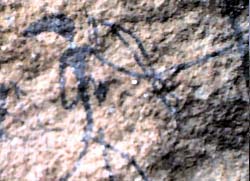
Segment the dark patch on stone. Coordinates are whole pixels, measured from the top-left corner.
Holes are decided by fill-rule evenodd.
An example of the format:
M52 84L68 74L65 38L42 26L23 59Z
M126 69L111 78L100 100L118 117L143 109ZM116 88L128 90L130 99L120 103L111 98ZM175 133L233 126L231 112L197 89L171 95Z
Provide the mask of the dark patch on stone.
M248 107L248 103L240 98L235 98L234 100L222 101L213 101L219 99L215 93L212 98L206 102L195 100L190 101L185 104L185 110L179 118L184 120L179 125L181 136L186 139L199 139L206 145L215 145L218 150L227 150L240 149L247 143L249 139L247 135L248 133L249 125L248 121L250 114ZM197 119L194 127L193 122L196 116L199 116L203 119ZM199 107L200 110L196 110L190 109L194 107ZM186 121L185 117L190 117L190 119ZM218 92L218 96L222 94Z
M207 119L212 121L207 122L207 130L203 136L207 144L208 143L217 145L217 149L222 150L240 149L247 143L249 142L248 134L249 128L249 111L248 109L249 103L239 99L236 100L225 102L213 108L213 112L214 116L210 114L207 114ZM213 117L211 120L211 116ZM209 118L210 115L210 120Z
M7 109L5 108L5 104L6 100L9 90L9 88L4 84L0 84L0 124L3 120L4 122L5 117L7 113Z
M5 135L4 132L4 130L0 128L0 139Z
M94 93L94 94L98 100L99 101L99 105L101 105L101 103L105 101L107 94L109 90L109 86L107 82L99 82L98 86Z
M238 21L237 17L243 13L244 11L248 6L248 5L247 1L242 1L240 0L236 1L232 1L230 4L228 0L225 1L228 1L228 4L225 4L224 9L222 7L222 14L224 13L229 15L230 19L229 20L229 24L230 22L233 31L233 35L236 42L237 48L238 53L240 53L240 57L242 62L241 69L242 67L242 73L246 83L247 88L249 88L250 82L250 71L249 48L249 40L245 39L244 38L244 34L248 33L243 30L238 22ZM249 38L249 34L247 37ZM236 8L239 7L241 8Z
M23 33L23 36L28 37L32 37L37 35L41 33L42 32L53 32L57 33L65 38L69 41L72 41L74 37L74 31L75 27L74 22L71 18L69 18L65 15L61 13L57 13L59 14L54 14L47 16L45 16L35 22L31 23L28 28L27 27Z
M239 16L243 11L244 10L248 7L248 2L245 0L220 0L219 4L217 6L221 7L221 11L222 15L224 15L228 16L228 14L231 18L235 18Z
M244 55L242 65L243 73L246 81L246 85L249 91L250 87L250 62L249 55L249 51L246 51L248 52ZM248 91L249 92L249 96L250 96L250 92Z

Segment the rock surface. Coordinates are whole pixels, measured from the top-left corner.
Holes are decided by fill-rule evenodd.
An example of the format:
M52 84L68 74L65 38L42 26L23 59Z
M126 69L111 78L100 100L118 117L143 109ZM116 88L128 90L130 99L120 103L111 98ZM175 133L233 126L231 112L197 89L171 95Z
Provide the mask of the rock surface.
M85 181L111 180L138 181L143 180L166 181L249 181L249 125L250 115L249 80L248 9L247 1L209 0L205 1L193 0L178 1L174 0L151 0L133 1L111 0L84 1L72 0L1 0L0 5L0 181L49 181L60 180ZM72 105L66 104L68 100L73 100Z

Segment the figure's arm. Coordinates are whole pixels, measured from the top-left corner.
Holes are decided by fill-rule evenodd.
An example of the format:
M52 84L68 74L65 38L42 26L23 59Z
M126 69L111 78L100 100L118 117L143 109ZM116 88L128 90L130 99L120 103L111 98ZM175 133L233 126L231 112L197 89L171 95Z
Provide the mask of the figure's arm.
M134 33L118 24L112 23L106 21L101 24L103 25L110 28L109 34L110 33L117 37L122 43L125 46L131 51L136 62L145 74L146 73L149 71L147 67L146 66L143 62L143 59L148 59L149 57L149 56L145 48L144 47L142 42ZM121 33L125 33L126 34L135 41L136 44L139 49L140 53L142 56L139 55L137 51L132 48L127 40ZM153 72L151 69L150 71Z
M125 28L118 24L113 23L105 21L101 24L103 25L110 28L110 29L109 33L113 33L114 34L119 33L119 31L120 31L127 34L129 36L135 41L142 54L145 58L149 58L147 57L149 56L146 50L143 45L142 41L131 31Z
M95 50L94 54L97 59L98 60L104 65L106 65L110 67L116 71L120 72L132 77L140 79L147 78L149 77L149 75L144 73L138 73L134 71L131 71L121 66L115 64L106 59L102 56L96 51Z
M91 29L89 29L88 34L88 38L90 43L94 43L95 45L100 46L100 42L98 36L98 30L96 20L95 18L91 16L87 16L87 20L88 26L92 27L93 30L91 32Z

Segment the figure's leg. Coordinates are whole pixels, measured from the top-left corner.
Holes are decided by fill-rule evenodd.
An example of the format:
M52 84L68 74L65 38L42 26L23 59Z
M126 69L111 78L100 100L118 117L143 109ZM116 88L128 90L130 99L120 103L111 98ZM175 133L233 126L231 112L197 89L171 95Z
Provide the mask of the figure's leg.
M134 167L138 173L142 178L145 181L149 181L149 179L145 172L143 170L138 164L135 159L128 154L122 151L121 151L105 141L104 134L102 130L99 130L99 134L98 138L95 138L92 140L99 144L103 146L104 147L104 151L103 154L105 163L105 167L110 174L110 178L109 176L110 181L112 181L114 180L114 176L111 169L108 158L107 157L107 151L110 150L120 155L123 159L127 160L128 164Z
M81 159L87 154L88 144L89 141L85 141L87 140L83 141L84 143L84 147L82 151L80 153L77 160L74 165L71 171L69 172L64 176L59 178L59 181L67 181L77 170L80 164Z
M123 152L111 145L105 142L104 143L104 144L106 148L111 150L114 151L114 152L119 154L123 159L127 160L128 164L134 167L138 173L143 179L145 181L149 181L149 179L145 172L143 170L138 164L135 159L128 154Z
M87 88L86 87L82 87L77 89L79 89L79 91L80 97L82 101L86 114L87 125L86 126L84 132L85 132L83 136L83 140L87 140L88 141L91 137L92 132L93 128L93 123L94 123L93 119L93 115L92 108L90 102L90 97L87 91Z
M80 81L78 84L78 89L80 97L83 103L84 108L86 113L87 124L84 130L84 132L82 136L82 141L84 144L84 146L79 155L78 158L75 163L72 170L63 177L60 178L60 181L67 181L77 170L83 157L87 154L88 147L90 142L92 138L93 122L93 118L91 106L89 100L89 96L87 90L87 85L83 85L86 83L85 80L78 80Z
M59 80L61 92L60 90L61 103L62 105L65 109L73 109L71 108L75 107L79 100L79 96L78 93L76 97L70 104L68 101L66 97L67 95L66 96L65 85L65 78L64 73L65 75L65 69L66 69L68 65L64 59L65 57L63 56L60 58L59 73L60 80Z
M81 141L84 143L83 149L81 150L79 155L71 171L69 172L64 176L59 179L61 181L67 181L77 170L83 157L87 154L87 150L90 142L92 138L93 122L93 115L91 106L90 101L90 97L87 90L89 84L88 80L85 76L85 65L84 56L80 57L75 57L75 62L71 62L70 66L73 67L75 76L76 76L77 81L78 93L77 99L73 101L78 102L80 98L82 102L86 113L86 117L87 123L84 130ZM65 81L63 76L65 72L65 69L67 65L64 61L61 61L60 68L60 74L61 80L60 78L61 89L64 90ZM65 91L63 91L62 94L62 102L64 106L67 105L67 101L64 97L65 95ZM73 105L74 102L73 102L69 105Z
M104 139L105 139L104 133L102 129L99 129L98 134L99 132L98 139L96 141L103 146L103 153L102 153L105 165L104 168L108 171L109 175L109 181L115 181L115 178L113 173L112 172L111 166L109 161L108 154L108 148L105 143Z

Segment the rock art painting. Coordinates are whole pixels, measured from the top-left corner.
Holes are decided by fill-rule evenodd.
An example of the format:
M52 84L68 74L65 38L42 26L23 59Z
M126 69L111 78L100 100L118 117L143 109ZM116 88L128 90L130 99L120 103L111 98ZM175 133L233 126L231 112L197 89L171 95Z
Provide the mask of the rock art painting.
M144 21L149 23L158 22L163 23L172 17L159 16L154 13L146 18L132 14L121 17L119 21L115 22L96 17L83 8L84 28L88 29L87 42L81 44L75 41L78 31L75 20L64 12L46 13L27 25L21 30L20 37L25 44L31 41L34 48L38 42L34 40L42 34L46 39L47 33L53 33L67 43L67 47L58 53L56 76L59 87L59 102L66 114L78 109L83 111L85 116L83 128L80 135L75 135L81 138L81 146L66 172L55 175L51 179L44 174L36 180L57 180L61 181L74 180L74 176L83 168L84 163L83 159L95 150L89 148L94 144L97 148L102 150L103 169L108 176L104 180L116 181L124 179L118 174L117 167L120 163L113 163L112 158L114 154L126 162L125 168L134 170L138 180L149 181L166 179L163 175L161 179L153 174L154 170L169 169L169 175L176 172L181 173L209 159L209 149L198 144L210 145L216 145L216 149L220 151L239 149L246 144L248 135L247 130L242 128L246 123L247 116L240 111L248 107L248 102L233 96L231 101L214 102L212 97L209 103L205 104L201 101L206 100L208 96L201 95L203 90L202 85L187 85L192 90L196 90L193 96L184 99L180 92L176 91L182 86L184 78L188 72L198 69L204 70L204 75L199 74L199 80L206 76L206 64L220 65L220 57L224 57L233 52L239 53L241 64L242 74L246 87L249 88L249 51L246 45L246 30L242 29L237 19L248 5L243 3L239 9L237 4L227 2L221 5L215 4L216 8L221 7L221 17L227 17L226 21L231 32L230 37L236 41L215 44L213 50L194 59L170 64L163 69L156 68L154 56L162 50L172 48L155 45L149 49L148 43L140 38L136 30L127 28L127 23L139 23ZM107 101L112 101L114 93L112 87L113 82L119 82L122 77L132 78L132 84L136 85L143 81L149 87L151 99L153 99L158 103L150 106L162 106L164 111L155 115L163 114L164 119L171 120L169 124L175 130L170 135L169 142L165 143L168 147L159 151L159 155L153 163L146 166L138 161L137 155L130 154L127 149L120 149L112 139L112 135L107 139L107 131L106 126L97 126L99 120L95 117L97 108L102 108ZM14 139L14 135L9 134L5 121L12 118L15 124L22 124L21 117L16 116L12 108L8 108L8 99L12 100L17 106L20 99L30 96L22 85L13 81L0 83L0 139L2 144L7 140ZM131 67L122 65L122 60L114 62L105 52L105 42L107 37L121 44L133 61ZM104 67L108 68L122 76L110 79L98 79L95 73L88 72L89 67L93 66L93 59L105 71ZM68 95L67 86L68 70L72 71L75 81L73 97ZM64 128L48 128L44 125L39 123L40 127L33 130L43 130L42 134L49 132L61 132ZM210 104L212 112L207 114L214 114L213 119L206 115L206 110L199 110L199 105L204 105L209 105L200 109L208 109ZM181 142L186 139L191 140L202 140L194 147L190 148L193 143L189 142L185 144ZM124 91L122 96L133 97L133 90ZM2 58L0 65L6 65L13 60ZM196 116L201 116L201 120L194 123L188 122ZM211 94L219 100L220 94L219 89ZM190 128L188 124L201 124L201 128ZM213 14L213 4L207 7L208 12ZM188 104L198 107L195 113L193 112ZM170 176L167 180L177 180L177 176ZM35 63L39 62L40 54L36 60L28 60ZM176 34L181 40L186 38L181 34ZM0 180L11 180L6 177L0 176ZM199 123L203 119L207 119L206 124ZM58 106L53 101L49 106ZM0 166L0 175L5 172ZM178 17L178 11L171 16ZM96 100L98 104L93 104L91 100ZM237 118L244 114L245 118ZM183 4L182 8L190 6ZM118 129L118 124L112 129ZM117 44L110 44L114 48ZM183 32L188 31L184 27ZM95 180L94 176L89 180ZM191 7L196 7L195 3ZM114 108L110 108L111 113ZM49 172L53 175L53 171Z

